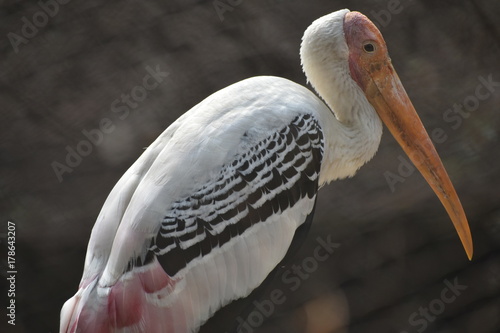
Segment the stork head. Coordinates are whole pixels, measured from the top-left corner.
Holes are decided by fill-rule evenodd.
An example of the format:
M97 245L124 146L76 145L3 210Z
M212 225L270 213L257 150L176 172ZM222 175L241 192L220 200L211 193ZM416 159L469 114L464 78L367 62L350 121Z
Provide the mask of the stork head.
M341 10L317 19L306 31L303 40L301 51L302 62L309 79L319 93L324 96L342 88L346 91L346 80L354 83L347 88L353 90L361 90L359 94L371 104L380 118L426 180L439 198L451 218L468 256L470 260L473 252L472 240L466 216L455 190L439 157L400 80L391 63L386 44L379 30L367 17L360 13ZM334 73L336 77L343 76L340 80L324 74L325 72ZM329 86L333 87L331 81L336 81L334 89L324 89ZM340 100L339 95L335 99Z

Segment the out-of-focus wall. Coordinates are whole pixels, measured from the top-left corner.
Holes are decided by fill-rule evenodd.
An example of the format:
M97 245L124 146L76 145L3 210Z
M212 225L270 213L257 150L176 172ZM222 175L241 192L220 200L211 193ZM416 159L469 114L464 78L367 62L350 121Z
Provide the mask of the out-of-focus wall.
M306 85L298 54L302 33L312 21L323 15L345 7L362 12L377 23L386 40L394 66L429 132L438 130L436 145L469 217L475 243L474 261L468 262L446 213L421 176L409 168L403 153L389 134L384 135L378 155L353 178L336 182L321 190L315 219L308 239L292 264L306 269L306 277L283 271L256 302L268 301L271 289L282 289L287 300L267 312L254 307L247 322L252 332L411 332L496 332L500 330L500 158L498 152L500 121L500 4L494 1L412 1L408 0L354 1L246 0L236 1L65 1L38 1L5 1L0 9L0 43L2 59L0 63L0 182L2 227L8 220L16 222L16 326L8 325L4 314L0 320L0 332L57 332L60 306L77 291L90 231L104 201L114 184L139 155L173 120L208 95L236 81L255 75L278 75ZM240 310L238 302L220 312L203 327L202 332L224 332L231 327ZM339 245L326 261L313 265L310 259L321 236ZM3 237L0 262L6 266L6 249ZM156 73L154 81L143 81L148 74ZM2 290L1 300L8 299Z

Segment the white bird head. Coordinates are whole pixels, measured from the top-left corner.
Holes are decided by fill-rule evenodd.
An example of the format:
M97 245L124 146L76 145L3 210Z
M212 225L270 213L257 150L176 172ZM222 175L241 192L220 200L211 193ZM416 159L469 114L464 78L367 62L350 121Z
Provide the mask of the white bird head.
M470 260L473 252L472 239L464 211L454 188L440 159L391 62L385 41L376 26L363 14L344 9L317 19L305 32L301 48L301 56L303 67L308 79L320 95L324 96L332 110L341 109L337 103L342 104L342 96L331 96L342 92L355 90L353 95L369 102L380 118L429 184L439 198L451 218L467 254Z

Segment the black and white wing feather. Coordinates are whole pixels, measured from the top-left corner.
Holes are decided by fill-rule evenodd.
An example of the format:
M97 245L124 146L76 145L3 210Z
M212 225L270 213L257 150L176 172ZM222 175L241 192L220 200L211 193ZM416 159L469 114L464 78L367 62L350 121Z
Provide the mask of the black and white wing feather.
M277 218L303 200L312 202L316 195L323 148L322 133L316 120L308 114L298 116L288 125L274 132L227 165L223 166L216 179L200 186L193 194L174 202L163 219L157 235L153 240L150 250L158 257L168 275L174 276L191 262L197 259L201 260L206 255L232 241L236 241L255 226Z

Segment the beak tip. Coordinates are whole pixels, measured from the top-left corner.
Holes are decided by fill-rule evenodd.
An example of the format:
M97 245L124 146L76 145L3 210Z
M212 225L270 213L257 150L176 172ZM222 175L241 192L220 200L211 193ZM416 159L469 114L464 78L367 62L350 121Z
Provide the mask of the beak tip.
M472 261L473 255L473 250L472 245L471 247L467 249L466 247L466 253L469 260L470 261Z
M473 255L473 244L471 236L469 232L464 238L460 237L462 241L462 246L463 244L464 249L469 260L470 261L472 261Z

